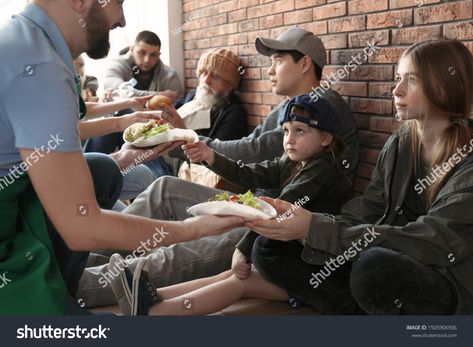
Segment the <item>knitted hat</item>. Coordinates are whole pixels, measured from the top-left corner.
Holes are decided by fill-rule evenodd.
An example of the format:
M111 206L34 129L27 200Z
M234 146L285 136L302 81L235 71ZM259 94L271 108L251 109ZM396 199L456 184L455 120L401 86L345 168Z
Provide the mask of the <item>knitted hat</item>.
M230 50L222 48L220 49L214 49L205 53L201 56L197 66L197 77L201 74L204 69L209 71L218 75L230 83L233 89L238 89L241 75L239 71L240 65L239 58Z

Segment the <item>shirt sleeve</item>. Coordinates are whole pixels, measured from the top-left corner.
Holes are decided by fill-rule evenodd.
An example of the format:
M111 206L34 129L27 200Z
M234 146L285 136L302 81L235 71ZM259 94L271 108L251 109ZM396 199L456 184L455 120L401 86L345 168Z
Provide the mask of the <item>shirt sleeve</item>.
M75 152L81 150L81 145L78 124L80 111L78 98L73 75L66 68L53 63L47 63L29 67L28 73L17 76L10 84L5 91L2 102L7 118L11 124L15 138L15 147L20 148L37 149L62 152Z

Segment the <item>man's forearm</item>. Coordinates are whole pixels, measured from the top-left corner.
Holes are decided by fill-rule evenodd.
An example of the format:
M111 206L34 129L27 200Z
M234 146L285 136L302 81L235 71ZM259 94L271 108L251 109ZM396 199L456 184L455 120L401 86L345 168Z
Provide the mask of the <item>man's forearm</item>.
M90 117L104 116L121 110L126 109L131 107L131 99L125 99L127 100L118 101L103 103L87 103L87 116Z
M111 118L103 118L95 120L83 121L79 122L80 137L82 141L91 138L105 135L120 131L119 122L118 118L113 117Z

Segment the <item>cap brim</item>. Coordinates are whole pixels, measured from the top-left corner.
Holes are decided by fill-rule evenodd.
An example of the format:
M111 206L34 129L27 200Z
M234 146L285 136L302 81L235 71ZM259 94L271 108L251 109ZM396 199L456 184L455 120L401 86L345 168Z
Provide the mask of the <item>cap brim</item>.
M285 51L294 49L293 47L277 40L257 37L255 43L256 50L261 54L266 56L270 56L275 52L273 51L281 50Z

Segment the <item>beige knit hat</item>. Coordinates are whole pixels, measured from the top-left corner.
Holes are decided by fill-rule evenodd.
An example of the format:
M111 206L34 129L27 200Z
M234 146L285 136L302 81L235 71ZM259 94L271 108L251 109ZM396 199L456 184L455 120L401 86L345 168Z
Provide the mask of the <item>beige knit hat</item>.
M240 63L238 56L234 54L231 50L223 48L215 49L206 52L201 56L197 66L197 76L200 76L203 70L205 69L218 75L230 83L233 89L238 89L241 76L239 71Z

